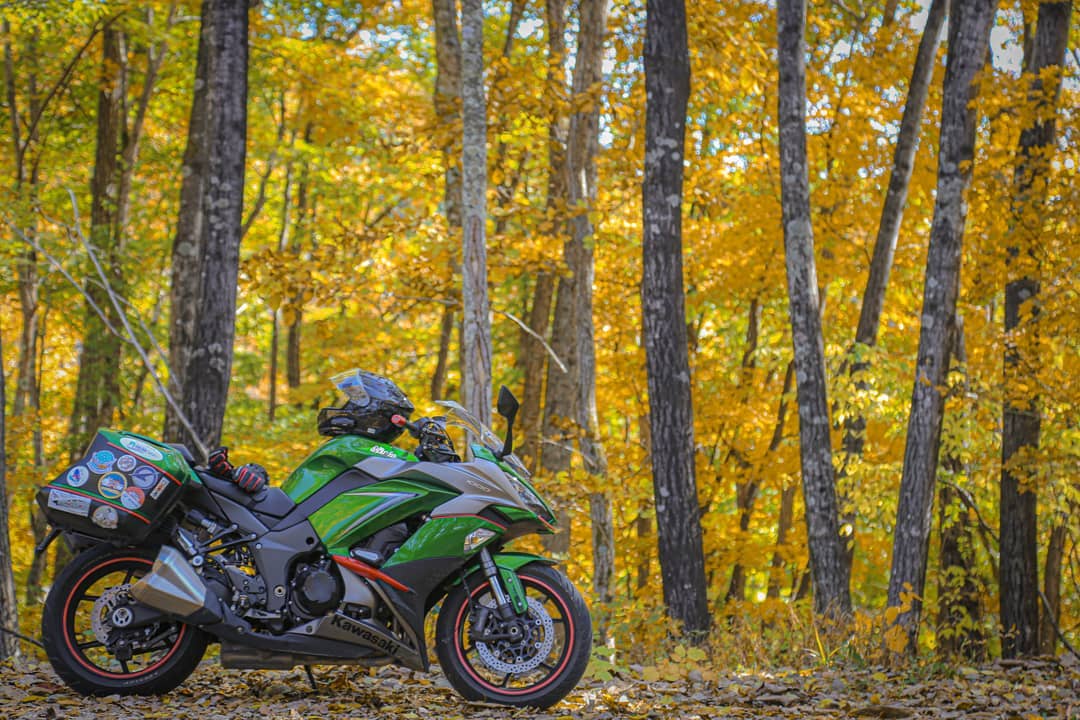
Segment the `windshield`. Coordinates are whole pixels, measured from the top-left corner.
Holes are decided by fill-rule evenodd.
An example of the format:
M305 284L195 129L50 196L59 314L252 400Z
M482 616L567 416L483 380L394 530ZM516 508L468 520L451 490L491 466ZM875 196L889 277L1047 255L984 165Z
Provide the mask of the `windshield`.
M457 402L451 401L436 401L437 405L447 409L447 425L459 427L471 434L475 441L480 443L496 455L502 450L503 442L493 431ZM512 453L502 458L512 469L526 479L531 476L520 459Z

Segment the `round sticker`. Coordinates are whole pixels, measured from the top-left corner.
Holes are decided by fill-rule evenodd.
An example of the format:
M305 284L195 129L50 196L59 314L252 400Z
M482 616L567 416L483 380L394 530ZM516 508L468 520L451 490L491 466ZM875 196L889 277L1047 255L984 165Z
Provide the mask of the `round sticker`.
M145 459L152 461L160 461L164 459L164 455L156 448L149 444L136 438L128 437L122 437L119 442L125 449Z
M159 475L153 468L144 465L137 468L132 473L132 479L137 486L145 490L153 486Z
M95 473L102 474L109 472L112 468L115 461L115 457L113 453L105 450L94 452L87 464L88 468Z
M118 512L112 507L103 505L99 507L93 512L92 521L97 525L106 529L115 529L118 524Z
M121 495L127 486L127 480L125 476L117 472L109 472L101 477L98 482L99 491L102 497L114 500L121 497Z
M80 487L86 484L89 478L89 472L85 466L75 466L68 471L66 478L67 484L72 487Z
M123 506L131 510L135 510L142 506L145 500L144 491L137 487L127 487L121 494L121 501Z
M135 457L131 455L122 455L117 461L116 465L119 470L123 472L130 472L137 466L137 461Z

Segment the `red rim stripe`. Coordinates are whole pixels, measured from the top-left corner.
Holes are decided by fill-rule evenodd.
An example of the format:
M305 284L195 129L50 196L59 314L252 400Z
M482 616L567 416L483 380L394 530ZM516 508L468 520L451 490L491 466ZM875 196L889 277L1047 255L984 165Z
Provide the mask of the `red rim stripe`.
M538 691L555 681L568 664L572 655L576 629L568 607L551 587L537 578L529 577L528 582L546 590L562 611L567 631L567 636L562 663L540 684L516 690L498 687L480 676L464 656L459 630L465 611L469 608L469 603L463 604L455 621L454 636L454 646L459 659L466 670L475 680L497 694L512 695L524 695ZM490 586L490 582L486 582L471 593L470 599Z
M135 673L110 673L90 663L83 653L72 645L71 639L74 632L74 627L68 627L69 613L72 598L79 589L87 577L103 568L116 563L132 560L152 566L153 562L145 558L131 557L120 557L111 559L90 569L75 583L72 594L68 596L65 603L62 620L65 642L76 661L95 674L108 678L123 679L139 677L155 670L167 661L178 649L187 630L187 625L181 624L177 638L169 652L159 660L148 667Z

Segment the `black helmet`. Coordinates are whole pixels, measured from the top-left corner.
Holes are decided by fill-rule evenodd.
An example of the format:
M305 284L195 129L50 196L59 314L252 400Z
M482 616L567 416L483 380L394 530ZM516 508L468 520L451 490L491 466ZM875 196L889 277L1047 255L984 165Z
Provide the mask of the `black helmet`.
M346 395L347 400L341 407L321 408L318 418L318 432L328 437L348 434L360 435L381 442L391 442L403 433L403 428L393 424L390 419L395 415L401 415L407 419L415 408L403 393L391 380L363 370L351 370L331 378L336 387Z

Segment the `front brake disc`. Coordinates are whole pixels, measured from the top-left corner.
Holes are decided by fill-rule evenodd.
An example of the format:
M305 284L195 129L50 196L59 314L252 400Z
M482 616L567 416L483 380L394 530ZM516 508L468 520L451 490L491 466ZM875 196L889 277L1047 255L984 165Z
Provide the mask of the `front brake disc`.
M487 667L496 672L504 674L522 674L532 671L541 664L553 648L555 640L552 619L541 603L537 600L531 597L526 599L528 607L523 619L527 622L530 631L528 637L508 648L514 657L512 662L508 662L500 657L502 653L494 649L484 642L476 642L476 648L481 659Z

